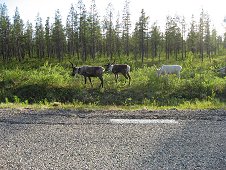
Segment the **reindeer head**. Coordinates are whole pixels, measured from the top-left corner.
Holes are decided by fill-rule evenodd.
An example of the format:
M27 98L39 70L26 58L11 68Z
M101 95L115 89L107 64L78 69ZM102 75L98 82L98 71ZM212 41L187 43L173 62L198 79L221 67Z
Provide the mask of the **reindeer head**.
M157 76L159 77L160 75L161 69L159 68L157 68L156 71Z
M72 66L72 71L71 76L76 76L74 75L79 74L80 67L78 67L74 66L72 62L70 62Z
M159 78L160 75L161 69L161 66L159 69L156 65L152 66L156 69L156 74Z
M110 62L105 65L106 72L107 71L112 71L113 66L115 63L115 59L113 63L110 63Z

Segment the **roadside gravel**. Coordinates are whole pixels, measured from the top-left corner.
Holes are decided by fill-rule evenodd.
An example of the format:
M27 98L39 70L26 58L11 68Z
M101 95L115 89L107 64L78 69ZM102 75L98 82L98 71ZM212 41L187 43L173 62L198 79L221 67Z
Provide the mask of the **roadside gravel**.
M0 109L0 122L3 122L7 120L13 120L18 123L25 121L30 121L33 123L37 122L44 120L50 121L54 118L53 124L58 118L63 123L65 119L69 124L72 120L79 119L117 119L165 119L186 120L218 120L216 121L226 120L226 110L196 110L153 110L155 111L148 110L126 111L122 111L110 110L106 111L98 110L86 110L88 111L83 110L61 109L46 109L42 110L24 109Z

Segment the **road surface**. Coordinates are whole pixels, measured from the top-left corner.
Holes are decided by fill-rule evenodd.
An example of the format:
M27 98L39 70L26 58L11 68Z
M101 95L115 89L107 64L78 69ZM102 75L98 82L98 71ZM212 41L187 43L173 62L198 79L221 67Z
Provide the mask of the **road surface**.
M11 109L0 109L0 169L6 170L25 169L98 169L145 169L156 170L175 169L226 170L226 110L184 111L171 110L169 111L136 111L132 112L114 111L95 111L61 110L41 110L37 111L29 109L23 109L19 110ZM123 122L120 119L130 121ZM130 122L131 119L137 122ZM155 121L146 122L154 119ZM145 121L139 122L140 119Z

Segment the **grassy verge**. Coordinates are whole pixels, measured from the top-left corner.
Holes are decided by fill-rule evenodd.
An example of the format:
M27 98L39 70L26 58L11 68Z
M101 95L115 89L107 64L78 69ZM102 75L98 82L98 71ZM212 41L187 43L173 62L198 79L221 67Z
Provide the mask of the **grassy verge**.
M12 62L11 64L2 65L0 69L1 73L0 78L0 108L11 107L48 108L65 108L88 109L132 110L143 109L170 109L174 108L181 109L213 109L221 108L225 109L226 93L226 77L221 76L215 70L225 64L226 56L215 57L212 61L207 60L203 62L194 59L193 55L190 53L185 61L171 61L159 63L155 61L147 61L142 67L140 63L129 59L125 61L117 61L120 63L127 63L131 65L132 70L131 72L132 82L130 86L125 81L121 75L119 81L116 85L113 74L104 74L104 89L98 88L100 82L97 78L93 78L94 88L91 88L89 83L84 85L83 77L79 76L76 78L70 76L71 70L68 60L60 64L54 61L42 61L40 62L29 60L23 63ZM183 67L180 79L173 75L158 78L156 75L156 63L159 67L162 64L179 64ZM101 58L94 64L89 61L85 64L95 65L102 65L106 64L106 60Z
M139 110L166 110L171 109L184 110L188 110L209 109L222 109L226 110L226 106L225 102L215 101L202 101L190 102L188 101L184 103L176 106L166 106L146 105L133 105L129 106L123 105L109 105L103 106L92 104L72 103L62 103L58 102L48 103L42 103L36 104L38 103L31 104L23 103L1 103L0 105L0 109L5 108L19 109L17 108L25 109L23 108L30 109L68 109L89 110L132 110L130 111Z

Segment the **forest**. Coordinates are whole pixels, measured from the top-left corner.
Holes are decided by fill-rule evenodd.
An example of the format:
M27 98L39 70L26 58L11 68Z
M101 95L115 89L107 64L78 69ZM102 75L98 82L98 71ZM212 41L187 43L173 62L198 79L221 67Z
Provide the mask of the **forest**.
M207 11L201 10L199 20L195 21L194 16L192 16L191 23L187 23L184 17L174 16L166 16L166 21L164 33L156 23L149 25L151 18L145 14L145 10L141 9L140 16L134 26L131 25L131 21L129 7L129 1L125 0L123 11L121 15L114 16L112 4L108 4L105 15L101 21L96 7L95 0L92 0L91 7L86 7L82 0L78 0L77 4L72 4L67 17L66 23L62 23L62 19L59 9L55 13L54 22L50 24L50 16L43 20L38 13L34 25L28 21L23 21L17 7L13 17L8 16L7 8L6 4L0 4L0 57L1 69L0 82L1 94L0 101L5 103L14 102L18 103L22 102L27 103L46 103L53 102L89 104L100 105L133 105L140 104L144 105L161 106L167 105L176 106L188 102L207 101L213 106L226 101L226 84L225 78L219 75L215 70L226 65L226 32L223 37L218 34L216 29L211 26L210 16ZM114 60L118 63L123 63L130 64L132 69L132 86L125 85L123 78L117 85L113 80L114 75L106 74L105 79L105 89L91 89L87 84L85 89L83 83L83 78L74 79L69 76L71 71L69 60L77 65L103 65ZM155 74L156 67L170 63L175 64L179 64L183 66L182 79L178 80L174 77L165 78L165 77L158 79Z
M15 14L11 19L7 13L7 6L1 3L0 14L0 40L0 55L2 60L7 62L14 59L21 61L26 58L57 58L60 62L66 55L84 62L90 58L94 60L98 57L103 56L111 59L126 56L133 56L135 60L140 58L143 62L145 58L151 57L155 58L163 56L168 60L172 57L179 58L183 60L186 56L187 52L192 52L202 60L206 56L210 58L217 54L221 54L226 47L226 38L218 35L216 29L211 27L210 17L206 11L202 10L200 13L200 18L198 22L193 19L190 25L186 23L185 18L177 16L166 16L167 20L165 27L165 32L161 32L159 26L155 23L150 26L148 21L152 19L145 15L145 11L142 9L133 31L132 28L128 1L126 0L122 15L113 16L113 11L111 3L107 6L106 14L103 21L100 21L98 13L96 9L95 0L92 0L92 5L86 11L86 7L82 0L78 0L78 4L72 5L67 17L66 23L62 23L60 11L56 9L54 23L50 23L50 16L44 21L38 14L34 25L28 21L24 21L20 16L19 9L15 8ZM112 17L117 18L115 24Z

